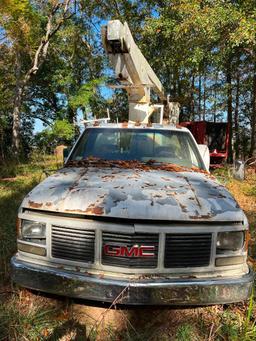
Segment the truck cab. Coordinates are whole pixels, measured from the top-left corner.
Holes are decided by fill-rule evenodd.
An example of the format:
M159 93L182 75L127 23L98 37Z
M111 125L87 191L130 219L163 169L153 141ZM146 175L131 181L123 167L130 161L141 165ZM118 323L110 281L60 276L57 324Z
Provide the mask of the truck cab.
M18 253L12 257L12 279L19 285L44 292L99 301L133 305L204 305L244 301L250 296L253 282L253 274L247 264L248 224L246 216L230 193L209 173L205 157L188 129L174 125L146 124L107 124L100 122L87 127L74 146L62 168L35 187L24 199L18 212Z

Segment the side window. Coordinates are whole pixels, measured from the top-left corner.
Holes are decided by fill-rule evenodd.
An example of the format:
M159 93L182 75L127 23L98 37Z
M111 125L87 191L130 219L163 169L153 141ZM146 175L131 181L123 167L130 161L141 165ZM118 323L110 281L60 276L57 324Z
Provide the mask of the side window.
M84 151L85 147L87 143L89 133L88 131L83 134L83 135L80 139L76 148L73 154L71 159L74 160L78 161L83 159Z
M176 134L161 134L163 133L157 135L160 137L158 138L159 142L159 146L158 150L159 156L173 158L182 158L182 147L180 141L180 140Z
M190 144L188 144L189 151L190 155L190 157L192 164L191 166L199 167L199 164L196 156Z
M175 134L171 135L170 136L170 147L173 151L173 152L177 158L182 158L182 149L180 141L177 135Z

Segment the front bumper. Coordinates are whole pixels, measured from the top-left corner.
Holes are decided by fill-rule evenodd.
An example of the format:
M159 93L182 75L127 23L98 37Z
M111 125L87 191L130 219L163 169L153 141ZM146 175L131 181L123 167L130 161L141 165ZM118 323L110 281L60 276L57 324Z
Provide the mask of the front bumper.
M72 297L105 302L113 302L117 304L146 305L204 305L230 303L242 301L249 298L252 290L254 275L252 271L245 275L238 277L211 279L177 279L173 280L164 278L158 279L124 280L85 274L57 269L45 266L37 265L19 260L15 255L11 260L12 274L13 281L20 285L28 288L50 293Z

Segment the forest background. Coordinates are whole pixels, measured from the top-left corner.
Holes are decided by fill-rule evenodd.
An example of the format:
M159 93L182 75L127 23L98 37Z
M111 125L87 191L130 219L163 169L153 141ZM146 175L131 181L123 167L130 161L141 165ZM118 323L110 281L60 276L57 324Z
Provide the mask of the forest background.
M181 121L189 120L228 121L230 131L229 162L235 157L244 159L254 154L256 147L256 11L255 0L110 0L106 1L92 0L0 0L0 163L4 164L11 158L26 158L34 148L49 149L62 142L71 144L78 132L78 121L91 115L98 117L106 116L106 107L110 110L111 119L121 121L127 119L127 95L121 90L107 90L107 84L114 81L112 72L102 46L100 28L108 19L119 19L128 23L137 43L162 82L166 92L174 100L181 104ZM43 130L37 128L43 124Z

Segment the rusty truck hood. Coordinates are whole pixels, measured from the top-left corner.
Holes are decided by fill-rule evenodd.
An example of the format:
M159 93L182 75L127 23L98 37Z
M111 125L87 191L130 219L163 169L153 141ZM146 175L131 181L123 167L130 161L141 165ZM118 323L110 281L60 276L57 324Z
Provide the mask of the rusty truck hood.
M81 167L64 168L46 179L32 190L25 198L22 204L22 208L29 208L53 212L78 214L88 216L100 216L120 218L154 220L189 221L244 221L244 214L230 193L212 177L208 174L190 171L174 172L156 169L149 170L112 168Z

